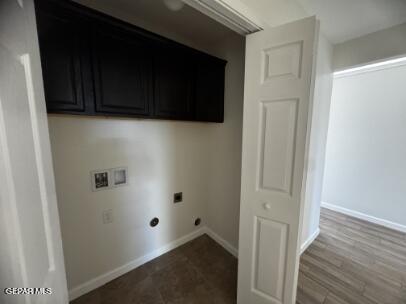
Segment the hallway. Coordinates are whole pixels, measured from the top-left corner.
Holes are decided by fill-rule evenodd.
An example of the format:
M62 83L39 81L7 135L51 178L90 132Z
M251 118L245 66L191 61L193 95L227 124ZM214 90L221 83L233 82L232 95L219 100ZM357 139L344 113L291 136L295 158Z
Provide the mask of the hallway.
M318 303L333 304L406 304L406 234L392 230L347 216L322 208L320 223L321 232L319 236L306 251L301 258L298 293L297 302L301 304L314 304Z

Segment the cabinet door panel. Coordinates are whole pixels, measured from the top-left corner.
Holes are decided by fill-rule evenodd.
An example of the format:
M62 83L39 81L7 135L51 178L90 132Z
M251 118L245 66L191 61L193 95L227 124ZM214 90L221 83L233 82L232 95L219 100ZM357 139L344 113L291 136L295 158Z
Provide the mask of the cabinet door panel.
M125 32L118 28L104 28L96 25L93 34L93 46L96 98L96 112L137 115L144 116L150 115L153 93L152 64L153 57L150 49L146 41L136 35L129 32Z
M192 119L193 77L194 64L192 55L180 48L169 48L163 47L156 50L155 55L155 102L154 115L159 118L180 119Z
M67 10L61 10L50 7L40 6L37 10L37 19L39 40L46 101L48 111L76 111L80 112L85 110L85 105L82 74L83 74L82 55L83 40L81 36L80 27L81 21L74 16Z
M196 76L195 103L195 117L197 121L224 122L224 88L225 66L225 62L220 60L211 58L207 56L200 56L197 63Z

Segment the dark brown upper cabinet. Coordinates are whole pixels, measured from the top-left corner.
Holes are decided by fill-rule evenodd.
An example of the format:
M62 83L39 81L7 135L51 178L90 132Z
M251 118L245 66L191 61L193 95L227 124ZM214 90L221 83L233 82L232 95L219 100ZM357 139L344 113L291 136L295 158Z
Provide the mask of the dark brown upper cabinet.
M167 45L161 46L155 51L155 92L154 115L160 118L177 119L192 120L193 93L194 65L193 55L186 49L174 46Z
M67 0L35 0L42 66L47 108L48 112L71 114L133 117L214 122L224 122L224 81L225 61L190 48L137 27Z
M77 112L85 112L85 100L83 71L84 67L84 42L81 32L82 19L72 12L52 4L45 6L39 6L37 12L37 22L41 56L45 94L47 105L48 112L58 111Z
M195 104L195 120L199 121L222 122L224 121L224 98L225 76L225 62L216 58L204 54L198 56L197 63L196 79L194 96Z
M151 107L153 100L153 58L152 49L147 41L143 37L124 29L110 25L98 24L94 24L92 34L93 63L96 104L95 112L104 113L144 116L149 116L151 113Z

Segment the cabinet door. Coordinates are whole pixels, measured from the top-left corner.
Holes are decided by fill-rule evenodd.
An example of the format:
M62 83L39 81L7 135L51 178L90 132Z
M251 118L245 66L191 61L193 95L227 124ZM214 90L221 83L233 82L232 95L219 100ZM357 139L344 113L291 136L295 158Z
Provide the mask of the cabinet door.
M155 52L155 92L154 115L160 118L187 120L192 119L193 109L192 110L193 86L193 74L194 64L192 54L182 48L172 47L158 47Z
M37 22L44 84L47 109L50 112L81 112L85 111L85 100L82 75L83 75L83 43L81 25L81 21L68 10L55 7L53 5L43 1L37 1Z
M102 26L104 25L94 24L93 35L93 63L95 83L96 109L97 113L143 116L149 116L153 99L153 78L152 74L153 68L153 56L146 40L140 35L138 35L134 32L110 25Z
M200 55L197 63L195 93L195 119L199 121L218 122L224 122L224 94L225 66L226 62L219 59L203 55Z

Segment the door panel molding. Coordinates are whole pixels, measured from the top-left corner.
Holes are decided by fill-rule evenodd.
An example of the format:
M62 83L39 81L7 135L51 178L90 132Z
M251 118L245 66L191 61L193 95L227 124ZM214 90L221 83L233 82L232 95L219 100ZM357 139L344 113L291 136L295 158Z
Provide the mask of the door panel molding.
M314 16L284 25L248 35L246 41L246 54L242 166L240 220L238 295L238 303L275 304L295 304L300 252L301 229L304 205L303 193L306 187L308 143L310 129L314 80L314 67L318 30L318 22Z
M276 303L283 303L283 296L284 276L286 265L286 256L288 236L288 230L289 226L287 224L274 221L261 217L255 217L254 240L254 248L255 252L253 256L254 260L254 264L252 280L253 291L259 296ZM265 271L270 268L279 275L269 275L272 273ZM272 250L272 246L276 246L279 247L279 251Z
M301 77L302 55L303 41L301 40L299 41L290 43L282 45L276 46L263 50L264 69L263 70L263 82L270 81L276 78L297 78L297 79Z
M259 178L258 190L278 191L286 194L292 196L292 188L293 172L295 157L295 146L297 123L297 115L299 100L296 98L279 100L263 101L260 105L260 125L261 138L259 150L261 154L259 160L258 170Z

